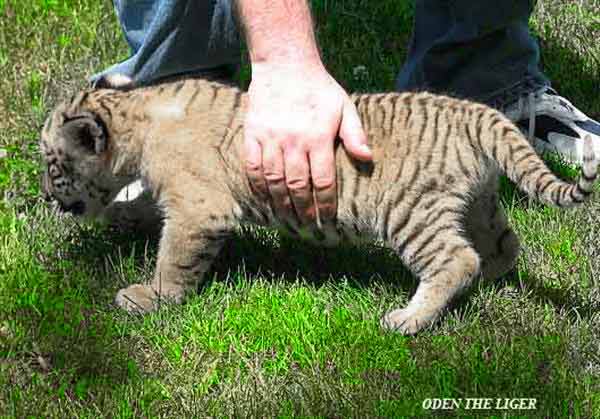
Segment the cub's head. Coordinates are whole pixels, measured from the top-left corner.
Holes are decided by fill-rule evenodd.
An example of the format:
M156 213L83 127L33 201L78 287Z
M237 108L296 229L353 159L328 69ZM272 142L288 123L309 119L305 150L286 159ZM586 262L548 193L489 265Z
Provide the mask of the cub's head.
M111 174L109 140L106 126L99 116L90 111L69 111L66 105L59 105L47 119L41 134L40 148L46 167L42 176L41 187L44 197L48 200L56 200L60 209L78 216L95 217L101 214L103 209L113 200L123 185L122 181Z

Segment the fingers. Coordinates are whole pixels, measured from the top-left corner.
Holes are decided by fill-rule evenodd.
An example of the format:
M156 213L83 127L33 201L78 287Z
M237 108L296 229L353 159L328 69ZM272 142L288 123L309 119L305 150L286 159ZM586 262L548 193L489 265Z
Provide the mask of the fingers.
M293 206L301 224L305 225L314 222L316 214L313 198L310 176L310 171L308 157L307 153L303 149L291 146L284 153L285 177L285 182L291 198Z
M312 183L315 194L316 203L318 210L318 216L321 221L328 221L336 217L336 212L337 200L336 183L335 162L333 146L333 141L321 141L321 146L313 148L309 153L309 157Z
M313 142L324 145L312 150L310 156L302 147L293 145L285 147L285 151L281 149L279 143L275 141L266 141L261 144L250 136L245 139L245 155L247 176L254 191L263 199L268 200L270 195L274 209L279 216L291 220L297 216L301 224L306 225L314 223L317 217L316 205L319 206L318 213L322 221L335 218L336 205L335 174L333 143L329 141ZM313 185L315 185L315 194L313 197Z
M291 219L297 216L301 224L306 225L314 223L318 216L321 221L327 221L335 218L337 201L333 141L315 141L314 144L321 144L311 149L307 154L302 147L287 146L285 150L267 143L263 144L263 163L264 177L276 211L281 216Z
M246 140L246 164L248 177L255 192L270 196L272 206L278 216L295 219L303 225L313 227L315 220L326 221L334 219L337 211L336 176L334 145L337 136L341 137L345 148L352 158L365 161L372 159L356 108L345 92L322 66L308 69L312 77L308 78L306 73L297 71L296 66L292 69L276 67L269 70L254 73L249 89L249 102L244 129L245 135L252 137Z
M342 119L339 131L339 135L343 142L345 150L354 158L363 161L368 161L372 160L372 153L367 144L367 140L357 111L355 106L350 100L346 100L344 106Z
M291 219L296 215L302 225L314 223L318 216L321 221L327 221L335 218L337 210L336 173L333 139L325 138L297 141L265 141L260 143L250 135L246 140L246 170L253 189L265 200L270 195L275 210L279 216ZM351 156L359 160L368 161L372 159L372 154L367 144L366 137L354 104L348 99L344 104L339 130L339 135L344 143L344 147Z
M244 140L245 159L246 171L247 176L254 193L262 199L267 201L269 194L268 188L263 173L262 154L262 150L261 146L253 136L247 135Z
M293 215L293 208L286 184L285 171L283 152L277 142L272 141L270 142L263 142L262 147L263 153L262 158L263 172L267 187L272 200L273 207L278 216L289 220Z

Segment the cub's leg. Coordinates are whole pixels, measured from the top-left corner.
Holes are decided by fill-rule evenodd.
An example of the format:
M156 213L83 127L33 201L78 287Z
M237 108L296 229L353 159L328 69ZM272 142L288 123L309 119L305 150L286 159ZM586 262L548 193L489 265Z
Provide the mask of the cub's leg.
M116 304L127 311L141 313L152 311L158 307L159 300L163 299L169 302L181 303L188 292L196 290L197 285L219 252L224 242L233 232L233 226L228 221L228 216L222 213L212 212L203 216L182 212L168 211L160 242L156 270L152 281L149 285L141 284L135 284L119 291L116 297Z
M486 187L483 193L475 199L468 211L465 220L467 234L473 242L476 249L482 260L481 270L483 278L491 280L497 279L508 272L515 266L519 252L519 239L508 223L505 213L498 199L496 177Z
M160 231L163 216L162 212L152 197L150 192L143 192L133 200L127 201L116 201L111 203L106 209L103 215L104 220L112 226L126 230L137 230L147 232L156 232Z
M421 280L416 292L405 308L393 310L384 315L380 324L386 329L400 332L404 334L413 334L435 322L447 306L451 299L471 284L473 278L479 274L480 266L480 260L479 256L469 241L462 236L458 225L434 223L423 229L420 233L409 233L408 240L412 239L413 243L406 247L404 251L400 251L402 258L406 264ZM419 238L415 240L417 234Z

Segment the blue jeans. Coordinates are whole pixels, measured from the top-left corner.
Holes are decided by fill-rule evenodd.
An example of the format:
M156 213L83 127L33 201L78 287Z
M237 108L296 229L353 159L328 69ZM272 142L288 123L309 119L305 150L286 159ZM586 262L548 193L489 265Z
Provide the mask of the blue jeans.
M398 90L426 90L448 93L456 96L475 99L484 102L491 102L505 92L526 84L534 89L550 84L539 68L539 50L538 43L529 32L528 20L534 6L535 0L416 0L414 26L407 59L397 78L396 85Z
M539 69L539 51L537 43L528 30L528 19L533 7L534 0L416 0L414 28L407 61L397 77L397 90L423 90L436 91L483 101L490 101L504 92L526 82L540 87L549 83ZM131 57L103 72L118 72L132 77L135 82L144 84L167 76L211 69L240 62L239 35L231 0L114 0L114 6L132 53Z
M116 13L131 51L131 56L123 62L117 64L92 77L92 82L104 74L119 73L131 77L137 84L145 84L165 77L188 73L193 73L239 63L241 58L238 27L230 0L113 0Z

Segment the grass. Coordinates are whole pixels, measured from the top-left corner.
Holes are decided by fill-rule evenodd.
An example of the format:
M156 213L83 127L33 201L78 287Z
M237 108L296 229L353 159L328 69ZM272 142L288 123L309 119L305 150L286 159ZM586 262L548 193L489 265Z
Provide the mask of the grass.
M426 398L537 398L536 411L491 410L483 413L496 417L600 417L600 252L596 243L600 233L600 204L597 200L570 213L545 207L521 197L508 182L503 183L503 202L524 246L517 270L500 281L478 283L468 297L462 298L437 328L410 338L380 332L377 319L387 309L405 304L417 283L387 251L378 247L342 248L325 252L260 229L244 229L225 250L210 275L212 280L187 304L140 318L125 315L111 305L115 292L124 285L149 278L156 255L156 237L139 237L56 218L39 199L37 138L44 116L57 102L85 84L85 77L128 55L109 3L86 0L0 0L0 151L0 255L0 417L159 417L313 415L341 417L444 415L468 418L477 412L462 409L442 412L425 411L421 406ZM411 2L314 1L313 6L325 61L336 78L351 91L392 90L396 71L404 59L412 18ZM540 1L530 26L540 38L544 68L558 90L591 115L600 117L600 48L598 44L600 12L596 1ZM572 176L570 168L553 162L556 171Z

